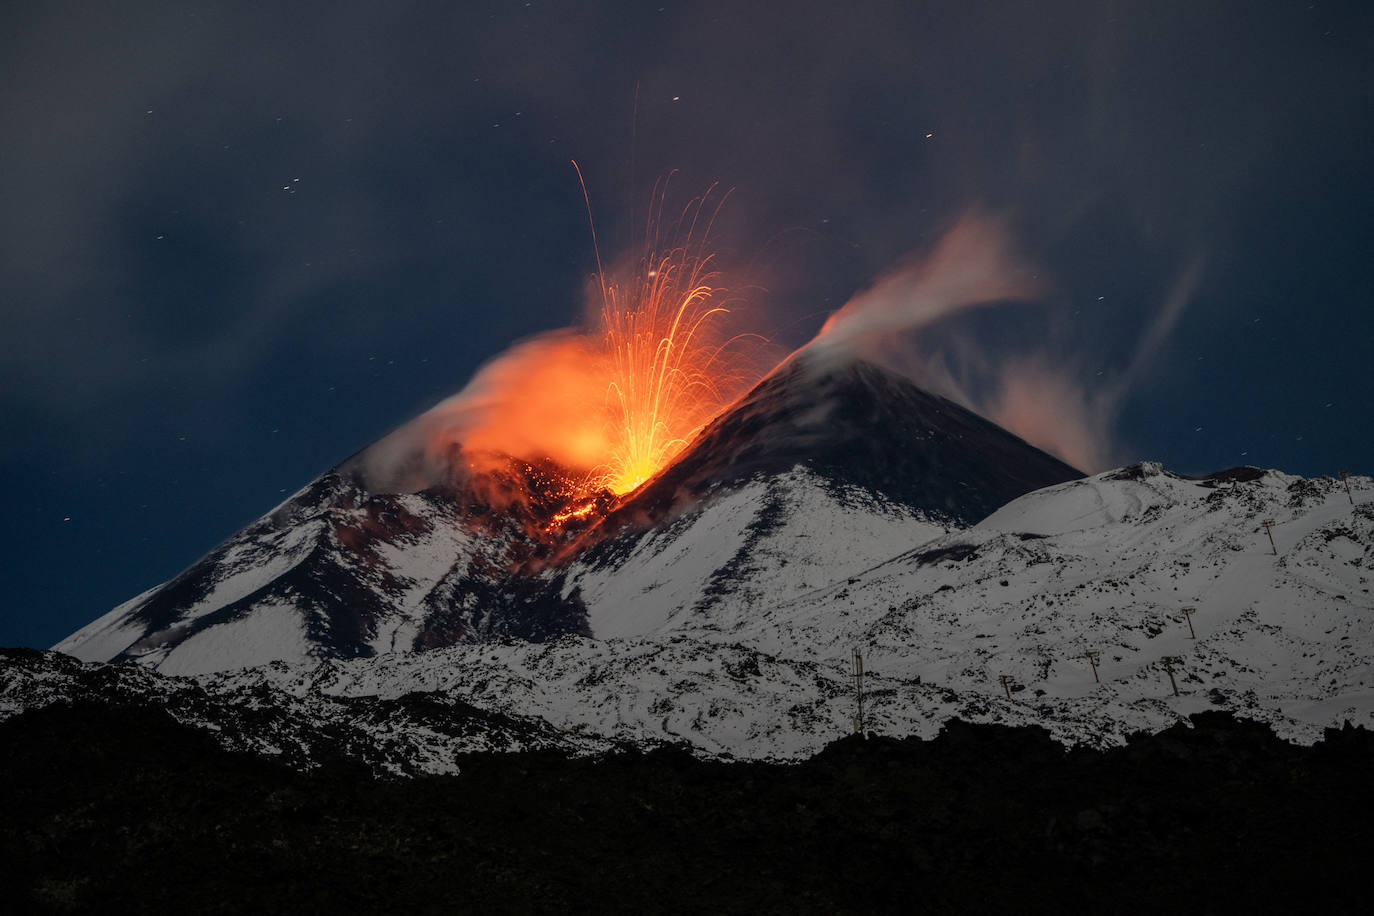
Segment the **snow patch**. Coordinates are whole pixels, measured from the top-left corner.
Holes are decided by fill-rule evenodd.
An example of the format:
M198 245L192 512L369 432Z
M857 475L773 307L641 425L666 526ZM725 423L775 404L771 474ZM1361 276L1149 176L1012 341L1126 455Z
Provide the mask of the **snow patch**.
M207 674L231 665L260 665L279 660L298 660L308 656L313 646L304 618L294 606L280 602L263 602L240 618L203 629L180 643L154 666L160 673L173 676Z

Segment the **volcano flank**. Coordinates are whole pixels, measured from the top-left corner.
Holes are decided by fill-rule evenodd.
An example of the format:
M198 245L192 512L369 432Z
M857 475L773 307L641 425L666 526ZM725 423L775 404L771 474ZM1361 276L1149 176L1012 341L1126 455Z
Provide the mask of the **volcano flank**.
M635 492L619 499L606 492L576 517L560 522L577 499L571 472L535 456L487 456L476 466L456 447L449 457L449 481L413 493L369 492L361 471L368 449L323 475L261 519L227 540L173 580L128 602L65 640L58 648L88 661L133 660L167 673L201 673L278 660L364 656L505 638L539 642L566 634L598 635L583 597L588 589L605 595L608 574L633 575L635 547L651 536L659 553L673 533L750 485L767 493L747 527L755 545L766 533L775 549L789 537L777 507L800 488L820 488L845 500L871 503L878 518L936 525L929 532L971 524L1020 494L1081 476L1077 471L955 404L925 392L904 378L865 361L818 359L804 352L785 363L707 426L675 462ZM737 554L723 564L701 566L682 587L691 598L672 601L635 592L641 622L658 621L748 585L748 558ZM647 629L622 618L615 631ZM580 581L590 569L596 582Z
M751 479L772 477L802 466L839 486L861 488L878 497L962 525L971 525L1012 499L1033 490L1080 477L1082 473L953 402L924 391L905 378L868 361L815 356L803 350L774 371L708 427L680 457L611 516L658 519L673 506L694 503L710 493Z

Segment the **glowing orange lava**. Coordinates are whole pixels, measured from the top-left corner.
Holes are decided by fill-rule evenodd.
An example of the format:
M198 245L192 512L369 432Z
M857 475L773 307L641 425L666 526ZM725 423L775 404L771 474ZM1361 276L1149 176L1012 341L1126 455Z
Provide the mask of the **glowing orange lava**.
M457 446L472 472L502 471L509 458L551 461L567 475L539 494L564 506L552 517L553 529L605 513L615 501L606 496L631 492L671 463L704 426L762 374L763 337L730 332L737 316L731 315L708 242L714 222L728 194L708 206L714 188L688 203L675 219L663 220L667 181L656 184L640 252L609 269L602 268L594 220L591 227L598 268L583 327L548 332L518 343L482 367L462 390L427 413L418 424L425 438L424 457L415 463L417 473L446 466Z
M575 519L582 519L588 517L597 509L596 501L591 501L584 504L557 513L552 516L549 525L545 527L550 530Z
M724 336L723 288L714 285L718 277L706 246L714 220L728 194L707 214L703 211L713 188L686 205L670 238L661 239L662 212L668 182L656 184L642 255L621 280L599 270L600 308L597 318L610 377L606 389L608 459L592 470L589 486L622 494L634 490L668 464L749 379L741 354L731 346L751 335Z

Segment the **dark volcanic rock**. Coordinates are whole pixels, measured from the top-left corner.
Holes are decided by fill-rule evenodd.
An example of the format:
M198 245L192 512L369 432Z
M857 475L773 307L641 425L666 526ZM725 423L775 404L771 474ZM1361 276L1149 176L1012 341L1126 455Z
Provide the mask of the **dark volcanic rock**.
M33 713L46 708L82 709L87 717L118 721L153 708L205 734L226 751L253 753L302 770L343 761L373 773L394 776L451 771L456 748L519 751L576 746L580 743L542 719L482 709L448 693L414 691L393 697L328 695L319 688L328 677L327 665L315 670L308 689L297 695L260 684L228 686L157 675L136 664L84 664L60 653L0 648L0 697ZM613 744L583 740L582 748L603 749Z
M846 737L800 765L702 762L675 748L576 760L548 753L464 757L460 776L379 782L342 759L305 775L256 757L226 753L204 734L178 725L158 710L59 706L0 722L0 875L9 911L408 912L412 911L855 912L1187 912L1364 911L1374 734L1361 730L1332 731L1313 749L1287 745L1260 726L1213 713L1110 752L1066 751L1040 730L952 723L933 741Z

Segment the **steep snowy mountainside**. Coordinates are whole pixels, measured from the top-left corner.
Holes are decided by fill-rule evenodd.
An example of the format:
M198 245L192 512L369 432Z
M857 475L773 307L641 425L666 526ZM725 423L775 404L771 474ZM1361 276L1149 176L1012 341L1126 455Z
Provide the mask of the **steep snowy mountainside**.
M1338 481L1255 472L1190 481L1144 465L1032 493L974 527L944 535L829 586L739 615L680 614L645 636L605 639L571 635L543 644L507 641L308 665L275 665L216 675L206 680L222 690L262 689L288 696L399 697L417 690L455 696L483 709L546 720L562 732L607 740L686 743L703 753L753 758L806 756L849 729L855 703L848 659L856 646L866 654L866 725L887 734L932 736L947 719L1044 725L1060 740L1098 745L1118 743L1131 731L1163 729L1202 709L1221 708L1268 723L1289 740L1312 741L1329 725L1374 725L1374 486L1368 478L1351 479L1357 505L1351 505ZM1174 656L1175 695L1161 659ZM1275 557L1261 523L1274 519ZM1101 683L1095 682L1087 652L1094 650ZM1191 640L1184 607L1196 607ZM999 679L1010 676L1008 699Z
M139 595L58 643L54 648L88 662L138 657L149 663L148 650L166 652L170 644L190 638L199 632L241 616L233 605L255 597L279 577L306 562L327 534L327 517L334 512L346 512L359 506L365 495L338 475L328 474L316 480L248 527L223 543L171 581ZM283 647L283 656L255 657L254 665L292 654L295 646ZM284 622L293 627L304 628L303 615L293 615ZM244 655L253 657L253 647L245 647Z
M776 476L752 480L689 511L669 523L607 543L576 558L565 575L564 594L577 591L588 612L592 635L605 638L714 627L727 629L754 612L827 585L949 531L949 524L930 520L925 513L878 497L859 487L842 487L801 466Z
M1060 740L1098 746L1119 743L1130 731L1163 729L1202 709L1221 708L1270 724L1288 740L1309 742L1329 726L1374 724L1374 481L1352 477L1353 506L1339 482L1243 469L1192 481L1147 464L1047 488L1013 501L978 525L942 534L828 584L774 603L737 594L707 608L633 622L635 603L628 600L611 616L591 568L584 572L595 619L643 632L614 639L572 634L542 643L511 639L371 657L261 666L188 679L146 677L149 694L195 688L301 716L343 716L353 701L393 702L418 693L527 723L547 723L550 740L685 744L708 755L756 758L806 756L849 729L855 706L849 660L854 647L866 655L865 726L885 734L932 736L946 720L1044 725ZM129 678L129 668L93 668L85 683L45 688L34 678L0 687L8 712L87 694L99 678ZM786 577L785 557L761 550L748 578ZM418 750L397 768L439 766ZM1174 694L1163 659L1176 657ZM1271 518L1276 556L1262 523Z
M551 611L512 574L549 548L528 533L564 503L534 507L505 499L492 505L493 489L533 492L543 469L513 461L509 475L488 474L475 485L438 487L412 494L369 494L345 474L331 471L221 545L170 582L124 604L53 647L87 661L133 660L168 674L188 674L323 655L349 657L417 648L492 635L537 639L586 629L585 615L575 603L561 602Z
M1253 479L1184 480L1150 464L1038 491L1013 502L981 523L919 547L843 584L803 596L737 627L731 637L772 650L791 645L812 646L819 655L840 656L850 646L865 647L874 670L966 691L999 692L999 677L1011 676L1027 701L1141 708L1147 697L1160 707L1202 702L1245 710L1248 715L1284 722L1298 735L1345 715L1367 723L1374 706L1374 514L1367 477L1357 487L1365 502L1352 506L1338 480L1305 480L1270 471ZM1184 699L1174 700L1160 659L1172 656ZM1273 518L1275 557L1262 522ZM1089 652L1096 652L1101 684L1094 681Z

